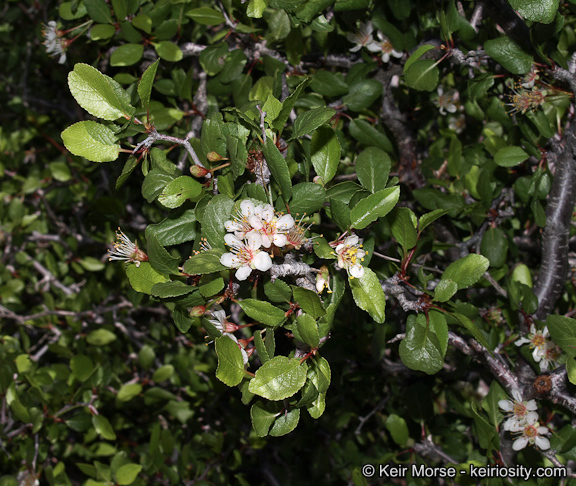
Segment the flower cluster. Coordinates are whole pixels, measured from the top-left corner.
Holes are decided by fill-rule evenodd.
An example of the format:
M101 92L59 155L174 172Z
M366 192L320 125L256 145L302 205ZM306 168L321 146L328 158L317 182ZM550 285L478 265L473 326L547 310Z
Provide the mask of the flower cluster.
M306 228L302 226L302 220L297 225L291 215L277 214L269 203L255 206L251 200L243 200L240 204L240 209L235 218L225 222L225 227L228 232L225 236L225 242L231 248L231 252L223 254L220 260L222 265L237 269L236 278L241 281L246 279L254 269L267 272L272 266L272 260L269 251L273 254L273 248L281 248L286 247L298 249L307 239L304 235Z
M552 369L558 366L557 362L561 354L560 348L552 341L548 339L550 335L546 326L542 331L536 329L532 323L528 336L518 339L515 343L518 347L528 343L533 352L532 354L535 361L539 364L541 372L547 371L552 364Z
M547 450L551 447L549 440L542 436L548 435L550 431L547 427L539 425L538 420L537 405L535 400L523 401L522 396L519 390L512 390L513 400L501 400L497 403L501 409L508 413L507 418L503 425L504 430L508 431L518 436L514 439L513 449L518 451L526 447L528 444L535 445L542 450Z
M59 63L62 64L66 61L66 55L65 51L68 46L69 42L68 40L63 38L64 32L57 29L57 21L49 21L47 25L44 25L42 32L44 39L43 43L45 46L48 54L53 57L60 56Z
M395 50L387 37L380 31L377 32L378 40L374 40L372 33L373 29L372 23L370 21L361 24L358 33L347 33L347 39L356 45L349 51L356 52L365 47L371 52L376 53L381 56L383 62L388 63L391 56L398 58L402 57L403 53Z
M335 248L335 254L337 257L339 267L345 269L351 278L361 278L364 274L365 270L361 263L364 259L366 253L362 248L362 240L357 236L351 233L343 242L338 244Z

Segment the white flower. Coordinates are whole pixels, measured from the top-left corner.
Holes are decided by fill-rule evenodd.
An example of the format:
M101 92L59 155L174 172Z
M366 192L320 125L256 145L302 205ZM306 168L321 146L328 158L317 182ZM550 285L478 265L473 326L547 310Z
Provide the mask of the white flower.
M19 472L17 477L18 485L21 486L37 486L40 484L37 478L35 473L28 471L23 471Z
M224 224L227 231L234 234L237 238L242 239L251 231L254 229L248 220L256 214L254 204L249 200L243 200L240 205L240 212L237 212L236 219L227 221Z
M114 250L108 250L109 261L118 260L116 261L122 260L135 263L137 267L144 261L148 261L148 256L143 251L139 249L137 243L133 243L118 227L116 234L117 240L114 246Z
M518 347L524 344L529 344L530 348L534 349L533 353L533 357L536 362L540 362L542 358L546 355L546 348L549 342L552 342L547 339L550 335L546 326L542 331L536 331L534 324L532 324L527 338L523 337L519 338L515 343Z
M537 424L526 424L522 426L515 426L510 429L511 432L515 434L520 434L520 436L514 439L513 450L518 451L526 447L528 444L535 445L540 449L544 451L550 449L550 441L545 437L541 437L544 435L548 435L550 432L548 428L544 426L540 426Z
M449 120L448 128L455 131L456 134L459 134L463 132L465 128L466 124L466 118L464 114L459 114L458 116L454 117L450 117Z
M456 113L460 105L459 98L459 94L456 90L452 89L444 93L442 86L439 86L437 90L438 98L435 102L438 107L441 114L446 116L446 113Z
M294 220L291 215L283 215L278 218L275 214L273 207L269 204L262 206L260 205L255 208L256 214L248 219L251 225L262 237L262 244L265 248L269 248L273 244L278 247L286 246L287 238L285 233L294 226Z
M509 413L507 414L508 418L504 423L504 430L510 431L515 428L521 427L534 424L538 421L537 404L535 400L523 401L519 390L516 389L512 391L513 400L501 400L497 403L501 409Z
M378 31L377 35L380 40L378 41L373 41L367 44L366 46L369 51L377 53L381 53L381 58L384 63L388 63L391 56L398 58L402 58L403 53L395 50L389 40L382 32Z
M259 249L262 245L262 238L259 233L253 232L249 232L243 242L231 233L225 235L225 243L232 248L232 252L223 254L220 259L221 264L230 268L237 268L236 278L241 281L246 279L251 273L253 269L264 271L269 270L273 264L269 254Z
M543 350L539 350L539 355L540 359L539 361L540 371L543 372L548 371L549 367L556 368L558 365L557 361L562 353L561 349L557 346L551 341L547 341Z
M373 41L372 33L373 29L372 23L370 21L360 24L359 32L357 34L351 33L347 33L347 39L353 43L357 45L349 50L353 52L359 51L362 47L370 45Z
M361 278L364 274L364 268L361 263L367 253L362 248L361 240L355 235L350 235L343 242L336 246L335 251L338 261L338 266L345 269L351 278Z
M47 53L52 57L60 56L59 63L62 64L66 61L66 53L64 52L68 44L68 40L62 38L63 33L57 29L57 21L49 21L47 25L45 24L42 32Z
M300 249L302 245L314 238L309 238L305 237L305 232L310 228L312 224L306 226L303 224L304 214L301 219L290 228L286 234L287 242L286 240L287 245L293 246L296 250Z
M520 83L521 86L526 89L531 89L535 86L535 82L539 79L538 70L533 66L532 65L531 71L523 77Z

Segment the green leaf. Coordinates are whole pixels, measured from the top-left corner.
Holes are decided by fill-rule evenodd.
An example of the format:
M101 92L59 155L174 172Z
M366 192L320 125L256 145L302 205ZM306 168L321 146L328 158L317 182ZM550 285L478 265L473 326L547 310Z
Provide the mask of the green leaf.
M364 275L360 278L350 278L349 281L352 294L357 306L363 310L367 311L376 322L381 323L385 322L385 297L379 280L375 273L369 268L364 268Z
M273 302L282 302L280 303L290 302L292 298L292 290L290 286L280 279L276 279L273 283L270 279L264 283L264 292L267 298Z
M86 342L91 345L98 346L104 346L116 340L116 335L112 332L103 328L101 328L90 332L86 337Z
M576 357L576 320L574 319L558 315L549 315L546 320L546 324L554 343L561 347L566 354L572 358Z
M343 104L347 106L350 111L359 112L370 107L382 94L383 90L382 84L378 81L374 79L363 79L350 86L350 92L342 98Z
M208 7L201 7L190 10L186 14L187 17L191 17L195 22L205 25L212 25L210 26L218 25L226 21L224 17L220 12Z
M274 129L280 132L280 135L283 130L285 125L296 102L302 92L311 82L311 78L307 78L299 84L293 92L282 104L282 110L273 123Z
M515 147L505 147L498 150L494 156L494 160L496 164L502 167L511 167L516 166L523 162L529 158L529 154L526 153L522 148L513 146Z
M159 223L150 225L146 229L146 237L148 240L150 234L154 234L160 245L166 246L175 245L196 239L195 221L196 223L195 209L186 209L188 210L176 212Z
M174 372L174 366L170 364L162 366L155 371L152 376L152 381L159 383L169 380L173 376Z
M140 266L133 265L129 265L126 270L126 273L129 279L131 285L137 292L141 292L147 294L151 294L151 289L154 284L168 281L167 277L153 269L149 262L141 262Z
M523 51L521 47L508 36L503 36L496 39L489 40L485 42L484 47L487 54L509 71L514 74L521 75L528 73L532 69L533 60L532 56Z
M358 179L364 188L373 193L377 192L386 188L386 186L391 167L391 160L387 153L380 149L375 147L369 147L360 154L356 161L356 172Z
M140 465L129 463L130 464L125 464L118 469L115 474L117 483L119 485L129 485L133 483L142 469L142 466Z
M423 371L429 374L434 374L441 370L444 362L440 344L436 335L428 328L417 323L415 315L409 315L406 326L406 336L402 341L399 348L399 352L402 362L408 367L414 370Z
M86 355L79 354L71 358L70 363L70 368L74 376L81 382L86 381L92 373L94 369L93 361Z
M132 383L130 384L123 384L119 390L116 399L120 402L127 402L131 400L137 396L142 392L142 385L138 383Z
M295 302L297 302L304 311L315 319L316 319L322 316L326 313L318 296L317 293L307 289L301 287L293 286L293 293Z
M116 141L115 133L105 126L93 121L82 121L76 123L64 130L61 134L62 139L66 147L72 154L83 157L94 162L107 162L117 160L121 146Z
M264 155L268 164L268 166L275 180L278 184L282 192L282 197L286 203L292 195L292 187L290 175L286 161L281 154L271 138L268 138L263 148Z
M488 268L490 263L488 259L481 255L475 254L470 254L465 257L458 260L450 264L442 275L441 280L451 279L457 284L459 290L467 288L480 280Z
M153 21L147 14L141 14L134 17L131 22L133 26L147 33L148 34L152 34L152 29ZM152 66L151 64L148 69Z
M267 409L273 404L266 405L258 400L251 408L250 415L253 428L256 433L259 437L263 437L267 436L270 428L279 414L276 410L271 411Z
M148 110L152 88L157 70L159 62L159 60L157 60L149 66L143 74L138 87L138 93L140 97L142 104L143 109L146 111Z
M404 66L404 73L417 61L425 54L431 50L439 48L437 46L431 45L422 45L412 54L410 56L407 60Z
M221 249L210 249L206 251L202 251L192 256L184 263L183 268L184 272L190 275L203 275L228 269L220 263L220 258L225 252Z
M284 356L277 356L265 363L256 371L255 376L250 382L249 387L249 391L264 398L277 401L285 399L292 396L300 390L306 381L306 373L307 367L305 364L301 365L299 359L291 359Z
M285 435L289 433L295 429L298 424L300 415L300 409L296 408L288 411L277 416L270 430L269 435L273 437L280 437Z
M152 43L159 57L164 60L171 62L177 62L183 59L183 53L178 45L170 41L162 41L158 43Z
M101 40L105 40L109 39L115 35L116 31L115 26L108 24L98 24L93 26L90 30L90 36L91 40L96 41Z
M136 110L130 104L130 98L127 92L122 89L118 83L111 78L101 73L95 68L89 65L80 63L75 65L74 70L69 73L68 78L68 84L72 94L80 106L94 116L100 118L112 121L122 117L129 119Z
M390 414L386 420L385 425L395 443L402 447L406 446L407 442L409 438L409 433L407 425L405 419L395 414Z
M107 418L102 415L93 415L92 418L92 423L98 435L100 435L103 439L110 440L116 440L116 435L110 423Z
M510 5L526 20L548 24L554 20L559 7L559 0L509 0Z
M212 275L202 278L200 282L199 290L202 295L207 298L215 295L223 290L225 285L223 278Z
M319 345L319 340L318 325L313 317L305 313L304 313L297 317L297 327L298 333L304 342L312 348L317 348Z
M415 247L417 243L416 218L414 214L410 209L401 207L403 208L395 208L391 213L388 219L392 230L392 234L400 246L404 249L405 253Z
M169 183L174 180L174 176L163 171L164 170L153 168L155 169L150 170L146 176L142 185L142 196L150 203L154 201L162 192Z
M150 294L156 297L163 298L171 298L186 295L190 293L196 289L180 281L170 281L168 282L163 282L154 284L150 290Z
M436 64L436 61L432 59L428 59L424 60L415 61L409 68L404 67L404 75L406 84L410 87L417 90L430 92L436 89L439 77L439 71Z
M374 146L392 154L394 150L391 142L386 134L376 128L373 124L369 123L365 120L359 119L351 120L349 127L350 135L359 142L367 146Z
M320 107L305 112L295 119L293 133L291 138L294 139L310 133L315 130L333 117L336 112L334 109L326 107Z
M113 19L110 10L110 8L104 0L85 0L84 4L90 18L96 22L101 23L108 23L113 24Z
M339 97L348 93L349 88L341 73L334 73L324 70L318 70L314 75L310 86L314 92L324 96L332 97Z
M225 64L225 60L228 54L229 49L227 43L214 46L209 46L201 52L199 59L202 67L207 73L208 75L213 76L217 75L223 68Z
M333 129L328 127L320 127L313 133L310 147L311 161L317 175L321 177L324 184L328 183L335 175L340 161L341 147L337 137Z
M476 323L464 315L459 313L453 313L452 316L466 329L471 333L476 340L486 348L490 350L490 347L483 332L481 330Z
M226 230L224 225L225 221L230 219L234 205L234 201L228 196L219 194L213 197L206 206L202 219L202 233L212 248L225 248L224 237Z
M263 13L267 6L268 0L249 0L249 2L246 11L246 16L253 18L262 18Z
M428 226L441 217L447 214L451 210L445 209L436 209L428 213L425 214L420 217L418 227L418 231L421 232Z
M162 245L158 241L157 236L152 232L150 232L146 235L147 239L147 254L149 258L149 261L153 269L160 273L167 275L173 274L175 275L179 275L180 271L178 267L179 259L170 255Z
M292 197L289 205L291 214L296 215L311 214L319 210L323 206L326 195L326 191L321 185L308 182L303 182L296 185L292 188Z
M572 358L569 358L566 362L566 370L568 379L572 384L576 384L576 360Z
M284 311L265 301L260 301L253 299L245 299L238 302L238 303L244 312L253 319L263 324L271 326L278 326L286 319Z
M180 207L186 200L197 198L202 192L202 185L193 178L189 176L180 176L173 180L166 186L158 197L158 201L166 208L173 209Z
M451 299L454 294L458 291L458 287L457 283L450 279L442 279L438 284L434 290L434 300L441 302L446 302Z
M399 199L400 190L397 186L382 190L363 199L354 206L350 214L350 220L352 228L361 229L366 227L375 220L388 214L394 207Z
M228 335L223 335L215 340L215 347L218 358L218 365L216 373L216 377L221 381L230 387L238 385L242 380L245 375L244 365L242 353L237 342L236 342Z
M139 62L143 55L144 50L144 46L141 44L128 43L120 46L113 51L110 58L110 62L111 66L119 67L124 66L130 66L135 64Z
M490 260L490 266L496 268L502 267L506 262L508 247L508 240L504 231L499 228L489 228L484 234L482 240L480 249L482 254Z

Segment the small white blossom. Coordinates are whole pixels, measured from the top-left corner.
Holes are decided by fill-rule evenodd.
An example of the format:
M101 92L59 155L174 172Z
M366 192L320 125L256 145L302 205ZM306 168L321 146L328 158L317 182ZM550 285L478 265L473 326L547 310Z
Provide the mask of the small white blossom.
M256 209L251 200L243 200L240 204L240 212L238 212L236 218L233 220L226 221L224 224L227 231L234 234L237 238L242 239L250 232L254 229L248 220L256 215Z
M116 243L114 245L114 250L108 250L109 261L118 261L122 260L135 263L137 267L144 261L148 261L148 256L143 251L139 249L137 243L132 242L119 228L116 233L117 239Z
M365 23L361 23L358 33L348 33L347 38L351 43L357 44L352 48L350 48L350 51L353 52L359 51L362 47L367 46L374 42L372 34L373 28L372 23L369 21Z
M512 427L510 431L515 434L519 434L519 437L514 439L513 448L516 452L526 447L528 444L533 445L544 451L550 449L550 441L543 435L548 435L550 432L548 428L544 426L540 426L537 424L524 424L526 425Z
M390 41L382 32L378 31L377 36L378 34L379 41L373 41L367 44L366 46L369 51L376 53L381 53L381 58L384 63L388 63L390 60L390 56L400 58L404 55L402 52L394 50L394 49Z
M458 116L449 118L448 128L455 131L456 134L459 134L463 132L465 128L466 124L466 118L464 114L459 114Z
M269 254L260 250L262 243L262 238L259 233L250 232L243 241L239 240L235 235L228 233L225 237L226 244L231 247L232 252L223 254L220 259L221 264L230 268L236 268L236 278L241 281L245 280L251 273L253 269L264 271L269 270L272 266L272 262Z
M520 391L516 389L512 391L513 400L501 400L497 403L501 409L508 413L508 419L503 423L504 430L510 431L515 428L522 427L525 425L531 425L537 423L538 419L537 408L537 404L535 400L523 401Z
M364 274L364 268L361 263L367 253L362 248L362 241L355 235L350 235L343 242L336 246L335 251L338 261L338 266L346 270L351 278L361 278Z
M17 476L18 486L39 486L39 481L35 473L28 471L20 471Z
M458 110L460 105L459 98L459 94L456 90L452 89L444 93L442 86L439 86L437 90L438 96L437 100L435 100L435 104L439 107L439 110L442 115L446 115L448 113L456 113Z
M548 371L550 367L555 368L559 366L558 359L562 353L561 349L557 346L551 341L547 341L543 350L539 351L540 361L539 360L540 371L543 372Z
M539 79L538 70L533 66L532 65L531 71L523 77L520 83L521 86L526 89L532 89L535 85L536 81Z
M294 220L291 215L283 215L278 218L275 213L273 207L269 204L262 206L260 205L255 208L256 214L249 218L251 226L262 236L262 245L266 248L270 248L272 244L278 247L282 247L286 245L287 239L286 232L290 230L294 225Z
M47 53L52 57L60 56L59 63L62 64L66 61L66 55L65 51L68 41L62 37L62 33L57 28L57 21L49 21L47 25L45 24L42 32L44 39L43 45L45 45Z
M548 339L550 336L547 327L546 327L541 331L535 328L534 324L532 324L528 336L519 338L515 343L518 346L529 344L530 348L533 349L533 357L536 362L540 362L543 358L546 359L544 367L544 370L548 368L550 361L555 361L558 356L557 356L551 360L552 355L554 354L552 350L555 346L553 342ZM547 351L549 356L547 358Z

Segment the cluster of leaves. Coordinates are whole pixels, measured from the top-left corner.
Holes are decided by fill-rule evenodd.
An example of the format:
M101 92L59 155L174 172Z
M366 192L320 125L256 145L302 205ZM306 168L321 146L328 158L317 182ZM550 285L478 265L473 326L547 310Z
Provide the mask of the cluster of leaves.
M544 312L538 298L550 298L538 236L563 200L554 189L564 154L549 139L573 147L568 123L575 83L570 77L573 6L523 0L503 2L494 11L449 2L438 11L423 1L379 3L371 0L240 0L172 2L82 0L58 4L59 29L54 34L71 65L48 77L57 93L68 92L90 116L53 102L49 85L32 92L26 68L18 81L3 73L1 84L25 88L6 103L11 109L2 140L2 240L7 244L0 269L2 329L0 355L7 366L0 370L2 472L1 485L18 484L37 476L48 484L132 484L196 482L259 484L278 476L296 484L344 480L362 485L362 463L410 462L441 465L548 464L534 446L515 455L497 403L514 394L540 398L551 431L549 459L557 466L576 459L576 432L570 423L575 407L562 377L576 383L573 282L557 271L557 314ZM240 283L224 264L226 226L245 200L294 216L302 236L302 246L268 248L275 264ZM543 377L530 349L514 346L514 341L544 320L563 356L549 365L561 366ZM42 54L39 19L10 4L0 34L7 37L14 26L36 21L35 55L26 64L39 78L57 63ZM144 257L127 254L127 266L102 261L105 247L117 226L140 238ZM349 38L369 21L403 58L384 58L369 49L353 49ZM338 250L350 234L363 239L362 270L353 278ZM221 304L235 330L218 329L212 318ZM306 477L269 459L278 455L288 464L305 464ZM533 391L538 380L550 381L562 390ZM0 53L7 66L16 68L19 57L5 50ZM20 30L18 48L23 58L26 28ZM565 259L571 227L563 229ZM431 484L431 478L412 478L416 484Z

